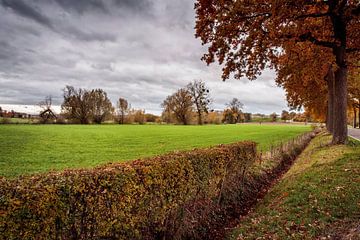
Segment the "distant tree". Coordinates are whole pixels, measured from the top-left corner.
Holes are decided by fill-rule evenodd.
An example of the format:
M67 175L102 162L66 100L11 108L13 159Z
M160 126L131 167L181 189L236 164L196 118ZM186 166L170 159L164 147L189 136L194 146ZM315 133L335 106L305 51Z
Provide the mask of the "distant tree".
M276 122L277 120L278 115L274 112L275 113L270 114L270 117L272 122Z
M348 90L349 94L349 102L351 109L352 107L353 115L353 127L356 128L359 124L359 129L360 127L360 68L358 68L352 72L349 76L349 86ZM357 123L357 115L358 116L358 125ZM360 61L359 64L360 66Z
M67 119L79 121L82 124L87 124L89 123L91 118L90 103L89 99L90 97L89 92L84 89L78 88L80 89L76 89L72 86L66 86L63 94L64 100L61 106L62 111L64 115Z
M1 106L0 109L0 117L3 117L3 111Z
M225 109L223 112L223 118L222 122L231 124L235 124L237 121L237 115L234 115L232 111L229 109Z
M289 117L291 121L292 120L296 117L296 113L292 111L292 112L289 113Z
M145 115L146 122L150 122L155 123L153 122L158 122L160 117L156 115L148 113L146 114Z
M57 118L52 109L51 110L52 104L52 97L50 96L46 96L43 102L42 100L39 104L39 105L42 110L41 110L39 115L41 119L40 120L41 123L47 123L53 120L57 119Z
M251 122L252 118L252 117L251 113L244 113L244 121L247 122Z
M288 111L284 110L283 109L281 116L281 120L285 121L284 122L290 119L290 116Z
M243 103L239 102L241 101L236 98L233 98L227 105L226 103L227 108L224 111L223 115L224 117L223 122L230 123L236 123L241 122L242 118L242 113Z
M165 106L162 104L161 106L164 108L162 113L161 116L161 120L166 123L169 124L173 122L173 114L170 108L168 107L170 106Z
M64 101L62 105L62 110L65 117L69 119L78 121L82 124L87 124L92 121L96 123L100 123L104 121L113 112L113 108L110 101L107 96L106 92L101 89L96 89L89 91L81 88L77 89L71 86L67 86L64 90Z
M222 122L223 116L223 115L222 111L211 111L207 114L205 122L211 124L220 124Z
M162 106L166 111L170 111L175 117L178 121L185 125L187 125L192 111L193 101L192 103L192 98L188 90L184 88L182 88L175 92L174 94L167 97L162 104Z
M146 122L145 111L143 110L135 110L133 114L134 114L134 122L140 124L144 124Z
M119 98L117 105L119 110L119 122L120 124L124 124L125 116L128 112L130 108L130 106L127 100L123 98Z
M206 87L204 82L201 80L195 80L189 84L188 83L187 88L192 98L192 100L195 106L198 120L198 124L201 125L203 122L203 117L204 113L208 114L209 110L209 106L211 102L211 99L209 94L210 90Z
M89 100L90 101L89 106L89 110L91 114L92 121L98 124L100 124L106 120L107 118L111 116L114 110L114 109L111 102L107 96L107 94L104 90L100 89L94 89L89 92L90 95Z

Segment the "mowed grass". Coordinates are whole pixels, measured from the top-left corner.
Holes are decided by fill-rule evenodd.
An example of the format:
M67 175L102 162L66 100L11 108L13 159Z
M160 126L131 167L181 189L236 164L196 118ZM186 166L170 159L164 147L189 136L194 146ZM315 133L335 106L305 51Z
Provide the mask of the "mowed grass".
M195 126L151 125L0 125L0 176L13 178L20 175L37 173L70 168L88 168L111 162L118 162L161 154L176 150L185 150L235 142L245 140L252 140L259 143L259 149L267 149L270 145L288 140L302 133L310 130L310 126L242 124L244 125L217 125Z
M322 135L315 138L305 150L297 159L292 167L247 216L243 217L237 228L230 234L228 239L344 239L360 239L360 183L360 142L353 141L350 145L328 145L332 138L328 135Z

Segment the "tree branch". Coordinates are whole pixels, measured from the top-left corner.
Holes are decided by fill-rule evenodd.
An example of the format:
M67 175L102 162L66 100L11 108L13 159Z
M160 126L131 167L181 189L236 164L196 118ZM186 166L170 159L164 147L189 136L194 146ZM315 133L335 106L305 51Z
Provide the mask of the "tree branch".
M347 50L346 48L346 53L351 53L360 51L360 48L348 48Z
M319 14L313 13L315 14L306 14L297 16L295 19L310 18L317 18L326 16L330 16L330 14L328 13L317 13Z
M323 41L321 41L312 36L313 35L309 32L304 34L303 34L299 36L299 40L298 41L302 42L309 41L316 45L331 48L335 48L336 46L337 45L333 42Z
M360 4L359 6L352 10L351 13L356 16L359 16L360 14Z

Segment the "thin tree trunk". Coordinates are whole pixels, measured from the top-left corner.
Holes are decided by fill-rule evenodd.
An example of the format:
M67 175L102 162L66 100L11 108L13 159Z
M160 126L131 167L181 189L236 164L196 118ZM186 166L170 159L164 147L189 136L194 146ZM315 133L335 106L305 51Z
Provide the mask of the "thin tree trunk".
M325 78L326 78L328 89L328 98L327 117L327 130L331 133L333 133L334 125L334 96L335 98L334 89L334 74L332 66L330 64L328 72Z
M360 129L360 104L359 102L358 109L358 126ZM360 101L360 98L359 99Z
M356 128L357 126L357 110L355 104L353 107L354 118L353 119L353 127Z
M198 112L198 124L201 125L202 125L202 114L199 110Z

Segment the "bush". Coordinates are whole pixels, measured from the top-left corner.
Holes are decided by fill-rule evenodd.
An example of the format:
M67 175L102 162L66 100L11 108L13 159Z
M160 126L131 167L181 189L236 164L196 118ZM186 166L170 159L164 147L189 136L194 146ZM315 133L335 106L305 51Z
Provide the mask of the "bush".
M256 144L251 141L203 149L195 150L188 152L181 152L125 163L108 165L89 170L69 170L64 172L22 177L14 180L0 179L0 235L7 239L129 239L191 238L200 237L206 229L211 213L220 207L224 207L238 197L234 192L238 189L246 171L255 162L256 150Z
M0 118L0 124L11 124L11 120L9 118L3 117L4 118Z

